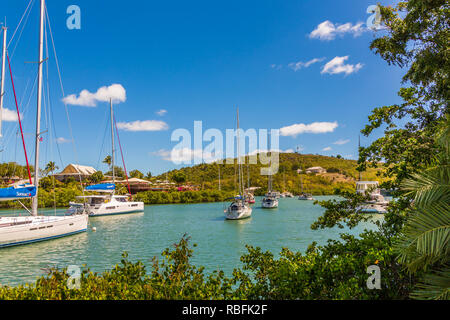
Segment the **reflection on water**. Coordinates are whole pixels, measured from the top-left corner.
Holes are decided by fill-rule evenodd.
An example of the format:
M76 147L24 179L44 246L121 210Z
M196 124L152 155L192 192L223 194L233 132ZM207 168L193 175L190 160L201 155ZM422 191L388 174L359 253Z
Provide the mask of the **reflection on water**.
M146 206L144 213L138 213L90 218L88 232L65 238L23 246L0 249L0 283L13 285L31 281L46 273L42 270L49 267L63 268L72 265L86 265L96 272L102 272L120 262L122 253L127 251L131 260L140 260L150 268L152 256L159 256L164 249L179 241L184 234L191 236L192 242L198 244L194 251L192 263L205 266L207 271L223 269L229 276L233 269L240 266L240 256L246 252L245 245L259 246L264 250L269 250L275 254L279 253L284 246L294 251L304 251L313 240L323 245L329 238L338 239L339 233L346 232L357 235L365 228L372 229L376 227L370 222L366 222L351 230L329 229L314 231L309 227L324 211L320 206L314 205L312 201L300 201L294 198L280 199L278 209L270 210L260 209L260 198L253 207L252 218L233 221L226 220L222 208L228 204L220 203ZM374 215L370 218L376 221L383 219L383 215ZM52 209L45 214L55 214ZM58 210L59 215L66 210ZM0 212L3 217L7 212ZM98 231L92 232L93 226ZM317 197L324 199L331 197Z

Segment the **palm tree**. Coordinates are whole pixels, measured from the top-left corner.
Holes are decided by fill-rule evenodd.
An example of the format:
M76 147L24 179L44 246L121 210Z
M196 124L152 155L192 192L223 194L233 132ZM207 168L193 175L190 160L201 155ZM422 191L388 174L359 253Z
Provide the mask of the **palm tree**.
M111 169L112 159L112 158L109 154L103 161L103 163L107 164L110 169Z
M408 179L403 182L403 189L414 197L412 205L400 239L396 246L400 253L400 262L404 263L409 271L414 274L424 272L424 277L411 296L420 299L450 299L450 205L450 118L448 116L446 126L438 139L442 151L438 155L433 166L419 173L414 174Z
M47 174L52 173L59 168L56 164L55 162L51 161L46 165L45 170L46 175L49 175Z

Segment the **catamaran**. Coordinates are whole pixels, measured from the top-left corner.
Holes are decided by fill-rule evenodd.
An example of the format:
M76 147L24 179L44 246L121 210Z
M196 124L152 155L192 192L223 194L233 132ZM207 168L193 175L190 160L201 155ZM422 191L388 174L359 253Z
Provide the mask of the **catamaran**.
M129 196L115 195L116 186L115 183L115 171L114 167L115 163L115 153L114 130L114 113L112 99L110 99L111 132L112 148L111 166L112 170L112 183L104 183L86 187L84 191L101 193L101 195L96 195L80 196L76 198L80 201L78 202L71 202L69 210L70 213L86 213L92 217L135 213L144 211L144 203L129 201Z
M239 195L234 198L233 201L225 211L225 215L227 220L236 220L245 219L251 217L252 209L249 205L244 195L244 188L242 174L241 176L242 168L240 154L240 146L239 123L239 109L237 109L237 156L238 168L239 180L238 178L239 184Z
M356 194L369 195L369 200L365 201L362 205L358 207L358 210L363 213L369 213L382 214L386 213L389 203L384 197L381 192L378 181L362 181L361 175L361 171L359 171L359 177L356 183ZM358 143L358 148L361 149L361 142L359 136Z
M88 218L87 214L59 216L38 216L39 167L40 143L40 121L42 98L42 77L44 58L43 59L44 26L45 0L41 0L40 5L39 59L38 61L37 114L36 121L34 181L33 184L28 161L20 117L19 107L17 103L11 66L6 48L6 40L7 30L5 25L3 28L3 43L1 96L3 97L4 91L5 58L8 57L8 63L10 71L20 129L28 171L29 183L9 187L0 189L0 201L8 201L12 200L17 201L30 213L30 216L10 217L0 217L0 248L26 244L68 236L87 231ZM30 211L20 200L32 198L32 206ZM0 109L1 115L3 104L3 100L2 98Z
M358 208L361 212L366 213L376 213L383 214L387 212L387 208L389 203L384 197L381 193L378 182L376 181L357 181L356 186L356 192L365 195L369 195L370 199L366 201Z

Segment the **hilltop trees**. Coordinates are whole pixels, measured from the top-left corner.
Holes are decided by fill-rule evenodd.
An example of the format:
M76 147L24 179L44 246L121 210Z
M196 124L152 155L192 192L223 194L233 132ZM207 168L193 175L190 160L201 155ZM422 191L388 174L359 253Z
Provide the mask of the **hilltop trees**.
M143 179L144 178L144 174L138 170L132 170L130 173L130 177L133 178Z

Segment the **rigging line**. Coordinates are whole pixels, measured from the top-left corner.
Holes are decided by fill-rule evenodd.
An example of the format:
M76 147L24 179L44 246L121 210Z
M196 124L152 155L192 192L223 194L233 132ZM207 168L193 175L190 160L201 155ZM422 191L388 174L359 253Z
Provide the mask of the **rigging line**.
M34 0L30 0L27 7L26 8L22 16L22 17L19 22L10 40L8 43L7 47L9 47L9 46L13 40L16 33L18 29L21 24L21 23L27 12L31 4L34 3ZM31 12L31 9L30 10Z
M49 138L51 138L51 129L53 129L53 133L56 144L56 146L61 166L64 167L64 163L62 159L60 147L58 141L58 137L56 131L56 127L54 118L53 113L53 109L50 97L50 92L49 71L49 62L47 62L46 67L46 72L47 94L47 99L49 106L49 127L51 128L49 131ZM48 47L48 35L47 28L44 29L45 33L45 45L47 56L48 58L50 55ZM53 157L53 143L50 143L51 149L51 153Z
M46 78L47 98L48 117L52 121L48 121L49 132L48 133L49 140L48 144L50 147L50 156L53 161L54 154L51 130L52 129L54 130L55 136L56 145L61 162L63 167L62 160L60 150L58 145L57 140L54 122L54 119L52 111L52 107L50 97L50 92L49 71L49 62L46 63ZM54 214L56 217L57 213L56 193L55 190L56 188L55 183L54 170L51 170L52 175L51 178L53 190ZM49 57L48 42L48 34L47 29L45 24L44 28L45 46L47 57ZM47 23L46 19L44 22ZM45 93L44 96L45 98Z
M30 93L27 104L26 105L24 109L23 107L22 118L26 119L25 115L27 114L30 108L30 106L31 100L33 96L33 91L34 93L37 83L38 77L38 73L36 70L36 75L34 83L31 91L30 92ZM34 156L35 152L35 148L33 148L32 159Z
M16 126L12 126L6 130L5 131L4 138L2 142L7 141L8 141L12 138L13 134L13 132L16 132L18 128ZM30 80L29 76L26 83L25 89L20 100L19 105L22 105L26 95L30 81ZM7 91L6 89L5 92ZM6 148L6 145L5 146Z
M119 134L117 127L116 119L114 115L114 124L116 131L117 136L120 149L120 151L124 168L126 178L128 187L128 190L131 196L131 191L128 179L127 169L126 168L121 144Z
M19 124L22 138L23 145L27 167L30 184L32 184L32 182L30 170L26 149L24 137L22 127L20 116L19 108L17 102L16 94L14 84L12 72L11 68L10 61L8 54L7 55L8 65L9 67L12 85L14 95L16 106Z
M102 140L102 144L99 155L97 163L97 168L99 168L100 164L101 156L102 158L103 151L105 140L106 135L108 127L108 124L109 122L107 118L108 116L106 112L105 115L105 121L104 119L105 127L104 134Z
M25 21L20 32L18 40L16 42L11 54L11 59L13 58L14 54L18 44L19 44L22 34L28 21L29 15L30 17L31 10L29 10L25 19ZM9 47L9 43L8 46L6 47Z
M65 97L65 93L60 69L59 64L58 58L52 32L51 24L47 9L47 6L45 6L45 17L48 23L50 37L52 42L53 51L56 65L58 73L58 77L60 85L63 98ZM66 115L68 122L68 126L74 152L75 159L79 164L74 137L67 105L67 103L63 100L64 105L65 107ZM81 172L79 172L79 176L80 184L84 197L84 190L82 180Z
M36 85L37 79L37 75L36 75L33 86L30 92L30 96L29 96L27 104L24 109L22 113L22 118L24 118L26 113L28 112L31 99L32 95L32 91L33 92ZM9 134L8 132L8 140L12 137L13 133L17 136L19 132L18 124L17 126L11 127ZM23 97L24 99L25 97L25 93ZM22 104L23 103L19 104L22 105ZM5 136L6 138L6 135Z

